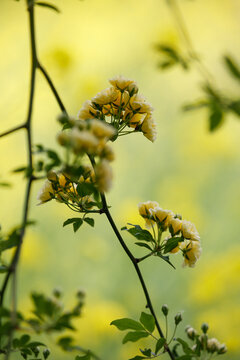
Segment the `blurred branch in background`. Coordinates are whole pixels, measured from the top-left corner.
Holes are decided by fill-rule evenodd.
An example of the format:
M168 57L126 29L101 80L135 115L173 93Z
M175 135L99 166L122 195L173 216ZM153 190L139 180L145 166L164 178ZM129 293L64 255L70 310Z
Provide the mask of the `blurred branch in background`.
M202 108L206 108L208 112L208 127L211 132L215 131L223 124L226 117L231 112L239 118L240 116L240 97L233 98L224 93L218 88L216 80L204 63L200 57L194 46L179 5L177 0L166 0L174 20L185 50L185 53L175 48L169 44L163 43L159 43L156 48L160 55L161 60L158 66L163 70L168 69L176 65L180 65L185 70L189 70L194 66L195 66L203 80L201 87L203 94L202 98L198 100L183 106L183 111L188 111L197 110ZM234 77L239 83L240 77L240 67L232 57L226 55L223 57L225 66L230 75Z

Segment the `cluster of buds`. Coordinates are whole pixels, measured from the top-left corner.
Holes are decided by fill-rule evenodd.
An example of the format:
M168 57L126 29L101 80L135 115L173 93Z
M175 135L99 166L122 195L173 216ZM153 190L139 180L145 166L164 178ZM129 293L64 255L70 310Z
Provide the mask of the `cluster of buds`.
M194 351L198 351L200 354L202 350L203 351L208 353L212 355L214 352L217 356L223 354L227 352L227 347L224 343L220 343L216 338L209 338L207 334L209 327L207 323L203 323L201 327L202 333L203 334L199 334L193 327L189 326L187 326L185 330L187 335L189 339L195 342L195 343L192 347L193 352Z
M201 254L201 250L200 237L194 224L189 221L183 220L180 215L174 213L170 210L163 210L156 201L148 201L139 204L139 212L146 222L145 224L146 228L152 228L156 238L155 239L158 249L163 248L165 253L176 253L180 251L182 252L184 259L183 267L184 266L194 267ZM161 236L164 231L169 231L170 235L161 242ZM156 226L157 231L153 230Z
M146 137L151 141L155 141L157 133L155 121L152 117L153 109L151 105L146 100L142 95L138 94L138 87L135 81L119 76L117 76L109 80L109 81L112 86L100 92L90 100L85 101L78 114L79 121L80 120L98 119L110 123L117 131L116 137L126 135L132 132L140 131ZM126 127L134 129L131 131L126 131Z

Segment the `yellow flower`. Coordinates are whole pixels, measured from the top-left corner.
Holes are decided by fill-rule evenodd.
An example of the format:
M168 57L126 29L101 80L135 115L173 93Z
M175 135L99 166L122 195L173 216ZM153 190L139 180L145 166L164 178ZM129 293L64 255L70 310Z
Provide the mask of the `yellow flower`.
M146 116L146 114L137 113L133 115L128 124L128 126L135 128L137 126L143 123L144 120Z
M169 222L169 226L171 226L173 230L173 233L174 235L180 231L182 227L182 220L181 220L177 218L172 218Z
M48 179L44 182L43 186L40 190L38 194L37 199L41 201L40 202L38 205L40 205L46 202L51 200L52 198L51 194L54 194L54 190L52 186L52 184Z
M130 95L130 96L134 96L133 95L138 93L138 87L136 83L135 82L131 84L130 84L127 89Z
M91 119L96 117L98 113L98 109L97 111L93 106L92 102L90 100L86 100L88 101L85 101L81 109L79 110L78 115L78 119L83 120Z
M111 87L104 90L103 90L96 95L92 100L92 102L101 105L105 105L109 104L113 102L117 99L118 95L118 90L113 87Z
M99 120L95 119L91 121L91 130L94 135L99 138L107 138L109 139L113 137L116 133L116 131L114 127L110 125L109 126L106 122Z
M99 143L99 141L93 134L88 131L85 130L80 132L78 128L73 128L73 129L70 134L71 143L74 151L77 153L81 152L94 153L96 150Z
M156 124L153 118L149 115L147 115L144 120L142 124L141 130L143 133L143 135L151 141L153 142L156 140L157 134Z
M127 79L120 75L118 75L109 80L110 84L117 88L118 89L122 91L123 90L127 89L129 85L134 84L135 84L134 80Z
M148 202L139 203L138 205L139 213L146 221L145 225L146 227L150 227L153 222L154 221L150 220L151 216L152 218L151 211L157 207L159 207L159 205L157 202L153 201L146 201Z
M136 94L132 96L129 103L129 107L133 110L138 112L143 113L151 114L153 110L152 106L147 102L143 95L137 94Z
M69 144L69 135L65 132L67 131L62 131L57 134L57 139L58 143L62 146L65 146Z
M116 158L115 157L114 153L112 149L113 148L108 145L105 145L102 150L100 154L100 156L111 162L112 161Z
M127 104L128 104L129 100L130 97L128 92L126 91L125 91L122 93L119 91L117 99L115 100L113 104L116 106L124 108Z
M96 177L96 181L99 191L102 192L109 191L111 187L112 183L113 174L112 173L112 169L107 160L104 160L97 164L95 170Z
M179 244L179 248L182 250L184 258L183 266L185 266L194 267L196 262L200 257L202 251L201 246L199 241L197 241L185 240L184 242L180 242Z
M183 237L186 239L192 239L190 240L200 241L200 237L199 234L196 229L195 225L189 221L183 220L182 223L182 229L181 229Z
M174 213L170 210L165 210L161 208L159 206L149 210L153 218L160 222L164 229L165 229L169 226L169 222L173 219L174 215Z

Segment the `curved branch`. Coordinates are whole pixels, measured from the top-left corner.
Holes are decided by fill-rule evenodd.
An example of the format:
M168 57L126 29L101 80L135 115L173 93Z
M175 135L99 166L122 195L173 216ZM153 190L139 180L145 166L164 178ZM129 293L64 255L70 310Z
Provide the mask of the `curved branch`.
M59 106L61 110L67 114L67 112L63 103L62 102L60 97L51 79L46 70L41 64L38 60L38 67L39 69L42 73L50 87L54 95Z

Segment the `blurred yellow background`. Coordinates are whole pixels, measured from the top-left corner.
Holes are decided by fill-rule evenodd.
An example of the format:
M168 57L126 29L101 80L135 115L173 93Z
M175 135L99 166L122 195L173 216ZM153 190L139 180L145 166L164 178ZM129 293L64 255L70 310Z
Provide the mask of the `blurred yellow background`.
M114 166L114 185L108 197L114 217L119 227L140 221L137 205L140 201L155 200L163 207L182 214L184 218L195 223L202 239L203 254L195 269L182 268L180 256L172 257L177 271L155 258L147 259L141 266L161 323L161 305L168 303L173 317L177 311L184 310L184 325L190 324L198 329L203 321L210 324L210 335L227 344L229 351L223 358L227 360L240 360L240 264L239 260L240 166L240 123L234 116L229 116L224 126L211 135L208 131L207 115L204 110L185 114L180 111L181 105L199 97L202 80L194 69L187 74L177 67L166 72L160 72L156 65L160 59L153 46L162 39L182 46L172 18L165 1L155 0L59 0L54 3L61 9L60 15L40 7L36 9L37 47L40 59L49 72L69 113L75 116L82 104L108 85L107 80L118 73L137 81L141 92L154 107L158 130L158 139L153 145L141 134L121 138L113 145L116 155ZM31 307L28 298L29 292L37 289L49 293L57 285L64 290L66 303L70 303L74 292L79 288L85 289L87 296L83 317L78 323L79 331L76 335L79 345L91 348L105 360L124 360L137 354L138 345L132 344L121 345L122 334L108 324L114 319L127 316L137 319L145 305L143 294L134 271L103 216L96 217L95 229L85 226L75 235L70 227L62 228L62 222L73 215L64 206L55 202L37 207L37 194L41 186L40 181L33 186L30 219L37 219L37 226L28 229L23 249L19 278L19 303L27 312ZM25 1L0 0L0 7L0 79L0 99L1 133L25 120L28 100L30 67L28 21ZM237 95L239 88L226 72L222 60L222 54L234 54L239 61L240 3L236 0L180 0L180 4L197 51L216 79L219 86L231 95ZM1 204L0 221L4 232L20 223L25 183L21 176L12 174L11 170L26 163L25 133L18 132L0 140L1 166L0 181L9 180L13 185L11 189L0 188ZM38 72L33 119L33 141L56 149L55 135L59 129L56 120L59 109L43 77ZM145 252L134 248L131 235L125 234L126 241L138 255ZM73 354L68 355L58 352L55 358L62 359L73 358Z

